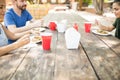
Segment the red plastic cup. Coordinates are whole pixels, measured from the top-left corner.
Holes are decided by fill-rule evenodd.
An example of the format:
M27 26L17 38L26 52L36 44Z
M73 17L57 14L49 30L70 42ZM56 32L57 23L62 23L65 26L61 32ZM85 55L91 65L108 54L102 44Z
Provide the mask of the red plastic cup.
M52 33L43 33L41 34L42 40L42 44L43 50L50 50L51 45Z
M78 31L78 25L75 23L73 27Z
M85 22L84 24L85 28L85 32L89 33L91 28L91 22Z
M49 23L49 27L52 31L56 30L56 26L57 26L55 22L51 22Z

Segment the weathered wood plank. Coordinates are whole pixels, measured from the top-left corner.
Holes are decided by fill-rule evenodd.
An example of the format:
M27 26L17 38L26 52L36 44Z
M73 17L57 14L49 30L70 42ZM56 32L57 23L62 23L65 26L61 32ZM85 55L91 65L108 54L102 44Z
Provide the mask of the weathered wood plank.
M27 56L24 61L20 66L13 77L12 78L11 80L53 80L53 76L54 62L54 54L50 53L51 52L47 53L41 51L42 48L35 47L35 48L31 50L31 52ZM39 51L41 52L38 52Z
M0 80L7 80L13 75L17 68L19 66L23 59L26 55L27 52L29 52L29 48L23 49L25 48L20 49L22 48L18 49L13 52L11 52L11 53L4 56L1 56L0 59L0 71L1 75L0 76Z
M56 45L57 37L57 33L55 32L51 32L53 33L52 40L51 50L49 51L45 51L42 49L42 45L39 45L31 49L29 53L28 53L20 66L17 70L13 77L12 76L11 80L53 80L54 72L54 68L55 64L54 66L55 61L54 63L55 57Z
M74 78L75 79L93 79L93 80L95 79L96 80L97 78L93 70L92 71L92 67L90 65L89 61L88 61L86 56L82 49L80 48L77 50L67 50L65 44L64 38L63 34L64 36L64 32L61 37L61 35L58 35L58 40L56 54L55 75L55 80L68 80L73 79L74 75L74 73L80 73L77 75L80 75ZM84 21L81 21L85 19L83 19L78 15L73 12L67 13L62 12L60 13L53 13L48 16L44 17L45 21L46 19L48 23L50 21L55 21L59 22L64 19L66 19L68 22L67 28L72 27L73 27L74 23L80 23ZM55 14L55 18L54 16ZM49 20L48 18L49 16ZM74 54L75 53L77 54ZM70 77L71 76L73 77Z
M81 46L78 47L80 48L73 50L75 49L71 50L68 50L66 47L64 37L64 33L59 33L58 38L57 47L56 54L55 69L55 80L97 80L97 78L87 58Z
M58 22L64 19L66 19L68 22L67 28L72 27L74 23L78 23L79 27L79 31L81 34L81 39L79 48L75 50L68 50L66 47L64 37L64 33L57 33L57 31L49 31L53 33L53 35L51 49L50 51L43 51L42 47L41 45L31 48L31 50L27 52L23 51L23 54L17 53L22 51L23 50L16 52L16 54L15 55L11 55L11 56L7 58L6 55L4 58L0 57L0 67L1 65L0 72L4 75L0 75L0 79L3 80L8 80L6 79L13 80L100 80L119 80L120 78L120 66L119 61L120 63L119 52L119 41L113 38L108 36L107 38L102 36L97 36L91 33L85 33L84 28L84 24L82 24L86 21L81 17L73 12L67 13L61 12L59 13L52 13L44 17L45 23L48 24L50 20L51 21L56 21Z
M106 43L120 58L120 40L112 36L97 36Z
M70 11L66 12L60 12L50 13L46 16L43 18L46 25L48 25L50 21L57 21L58 23L62 20L67 20L68 24L67 22L67 27L73 27L74 22L75 23L78 23L82 21L80 20L84 19L80 17L77 13Z
M101 80L119 80L120 78L120 63L119 65L120 60L119 56L116 55L111 49L111 48L106 45L106 44L93 34L89 33L85 33L84 28L81 27L80 31L82 35L81 40L82 45L86 52L86 53L88 56L97 74Z

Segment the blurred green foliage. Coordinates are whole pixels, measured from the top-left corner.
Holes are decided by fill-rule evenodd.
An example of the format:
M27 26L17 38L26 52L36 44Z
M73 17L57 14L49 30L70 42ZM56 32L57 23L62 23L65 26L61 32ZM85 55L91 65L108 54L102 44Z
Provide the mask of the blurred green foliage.
M83 4L84 3L92 4L92 0L83 0Z

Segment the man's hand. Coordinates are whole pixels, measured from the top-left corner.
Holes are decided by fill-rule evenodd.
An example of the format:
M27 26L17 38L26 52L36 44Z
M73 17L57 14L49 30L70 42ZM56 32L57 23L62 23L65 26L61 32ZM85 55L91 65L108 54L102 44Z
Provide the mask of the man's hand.
M32 28L30 29L35 28L40 28L40 27L42 23L41 22L43 21L39 20L35 20L35 21L30 22L32 21L27 22L27 25L25 26L30 27Z

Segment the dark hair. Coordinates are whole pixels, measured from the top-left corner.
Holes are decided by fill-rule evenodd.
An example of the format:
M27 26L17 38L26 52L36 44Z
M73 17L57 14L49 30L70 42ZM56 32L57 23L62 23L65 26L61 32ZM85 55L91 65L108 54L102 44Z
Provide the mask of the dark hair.
M120 2L120 0L114 0L114 2Z
M114 3L118 3L116 4L120 5L120 0L114 0L113 4Z

